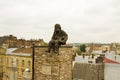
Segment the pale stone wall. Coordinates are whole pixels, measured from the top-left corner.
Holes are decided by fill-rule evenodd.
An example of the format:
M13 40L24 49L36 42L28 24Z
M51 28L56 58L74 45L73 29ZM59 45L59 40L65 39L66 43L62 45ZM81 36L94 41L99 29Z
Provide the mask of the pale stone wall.
M73 73L73 77L74 79L72 80L104 80L104 64L92 64L80 63L76 63L74 64Z
M106 63L105 66L105 80L120 80L120 64L114 64Z
M47 53L45 52L47 49L47 47L37 47L39 48L35 48L35 55L34 59L35 57L34 66L34 80L72 80L72 67L73 55L72 57L73 53L73 52L71 47L66 47L60 48L59 53L59 55L52 52L51 53Z

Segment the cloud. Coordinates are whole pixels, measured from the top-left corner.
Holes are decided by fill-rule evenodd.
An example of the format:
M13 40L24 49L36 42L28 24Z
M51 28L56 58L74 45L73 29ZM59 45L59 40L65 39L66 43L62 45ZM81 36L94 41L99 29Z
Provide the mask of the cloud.
M42 38L46 41L48 42L50 39L52 35L53 31L53 27L55 23L60 23L63 29L67 32L69 36L69 41L67 42L107 42L120 41L120 39L118 36L119 33L120 35L120 27L119 29L120 23L120 1L118 0L33 0L21 0L17 1L11 0L1 0L0 3L0 35L9 34L13 34L18 36L21 37L21 36L28 39L33 38Z

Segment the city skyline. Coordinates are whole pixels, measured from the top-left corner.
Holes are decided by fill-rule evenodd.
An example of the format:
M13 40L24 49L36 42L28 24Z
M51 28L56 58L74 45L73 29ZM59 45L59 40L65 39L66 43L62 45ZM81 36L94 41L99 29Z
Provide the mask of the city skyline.
M33 38L37 39L41 38L46 42L50 41L51 38L53 33L54 27L54 26L56 23L61 24L62 29L68 33L69 38L68 42L94 42L101 43L116 42L120 42L119 33L120 35L120 27L119 29L120 23L120 1L118 0L71 0L33 0L35 1L29 0L22 0L18 1L10 0L3 0L5 1L0 1L0 36L9 35L11 34L18 37L19 38L31 39Z

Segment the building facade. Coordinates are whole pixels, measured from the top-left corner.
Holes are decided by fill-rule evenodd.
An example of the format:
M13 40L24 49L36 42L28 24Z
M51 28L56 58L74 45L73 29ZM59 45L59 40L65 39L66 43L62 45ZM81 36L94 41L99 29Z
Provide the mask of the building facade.
M120 43L112 43L110 49L111 47L111 50L116 52L116 54L120 55Z
M6 60L6 55L4 54L0 54L0 80L6 80L4 76L4 74L6 71L6 62L5 64Z
M9 47L9 48L14 47L19 47L17 48L26 47L31 47L33 43L37 46L45 45L46 43L42 40L44 39L33 39L27 40L23 39L19 39L16 37L12 35L8 35L10 36L4 36L0 37L0 46L5 46L6 48Z
M32 73L32 49L30 48L21 48L23 49L20 48L18 49L17 49L13 51L10 53L11 52L4 54L0 54L0 80L22 80L23 76L23 72L27 69L29 69L30 73ZM30 76L32 76L31 74Z
M19 39L16 37L12 35L7 35L9 36L1 36L0 39L0 80L22 80L24 71L27 69L28 70L29 68L29 71L27 71L31 74L28 76L33 76L31 75L32 71L32 48L31 48L33 44L37 46L47 45L46 44L43 40L44 39L33 39L27 40L23 39Z

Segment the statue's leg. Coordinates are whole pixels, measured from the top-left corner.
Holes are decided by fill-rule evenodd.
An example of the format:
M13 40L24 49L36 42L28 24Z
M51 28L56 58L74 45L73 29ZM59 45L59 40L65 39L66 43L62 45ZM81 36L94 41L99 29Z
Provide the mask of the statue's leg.
M59 51L59 42L57 40L55 43L54 49L55 51L53 52L58 53Z
M48 45L48 51L46 52L50 52L51 50L52 48L53 50L54 45L54 41L50 41Z

